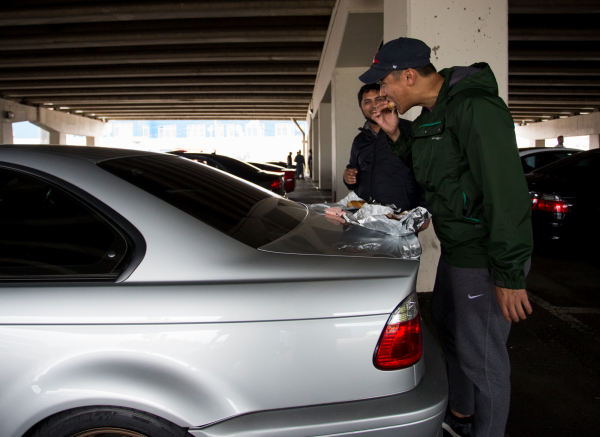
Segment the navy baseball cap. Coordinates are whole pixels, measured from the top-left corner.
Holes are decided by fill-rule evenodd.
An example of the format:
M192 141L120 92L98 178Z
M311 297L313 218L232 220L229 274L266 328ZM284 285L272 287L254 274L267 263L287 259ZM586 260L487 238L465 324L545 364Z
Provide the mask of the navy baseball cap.
M382 46L373 59L373 63L368 71L359 77L362 82L368 84L378 82L394 70L404 70L408 68L418 68L426 66L430 63L430 56L431 50L423 41L416 39L403 37L388 42Z

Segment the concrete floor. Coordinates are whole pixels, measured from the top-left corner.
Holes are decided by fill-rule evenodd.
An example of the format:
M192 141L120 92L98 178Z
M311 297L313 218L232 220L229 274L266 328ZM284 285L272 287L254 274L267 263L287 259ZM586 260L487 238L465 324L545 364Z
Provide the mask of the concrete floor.
M536 243L532 260L532 268L527 280L533 314L526 320L513 324L507 345L511 359L512 371L512 388L511 409L506 431L509 437L532 436L600 436L600 254L590 242L567 245L561 243L540 241ZM288 195L291 199L305 203L323 202L330 200L331 192L320 192L311 180L298 181L296 191ZM432 293L420 293L419 298L424 321L433 333L429 311Z

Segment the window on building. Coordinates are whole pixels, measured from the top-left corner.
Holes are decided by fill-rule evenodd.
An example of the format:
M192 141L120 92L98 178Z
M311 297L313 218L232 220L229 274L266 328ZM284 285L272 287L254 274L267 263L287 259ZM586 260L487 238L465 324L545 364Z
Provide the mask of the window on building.
M252 121L248 123L247 123L245 127L245 135L248 137L264 137L264 128L265 130L264 124L260 123L256 121Z
M150 127L148 125L144 125L142 126L143 130L143 135L141 135L145 138L149 138L150 136Z
M279 137L280 136L286 136L284 137L294 136L296 128L293 124L289 123L276 123L275 126L275 136Z
M215 135L217 137L224 137L225 135L225 125L221 124L217 124L216 126Z
M226 131L227 137L235 137L235 125L231 124L228 124L226 128Z
M116 137L133 137L133 123L115 123L113 126L113 136Z
M204 125L188 125L187 128L187 138L202 138L206 137L206 126Z
M158 126L158 138L176 138L177 136L177 130L176 125L166 125L162 126Z

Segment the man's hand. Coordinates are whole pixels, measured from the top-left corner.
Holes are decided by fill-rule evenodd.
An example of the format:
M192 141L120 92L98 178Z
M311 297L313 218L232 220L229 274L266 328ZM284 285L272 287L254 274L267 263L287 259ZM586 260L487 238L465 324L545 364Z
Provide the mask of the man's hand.
M526 319L525 310L528 314L532 314L532 308L525 289L516 290L503 288L495 286L495 293L497 301L501 308L504 317L508 322L512 321L517 322L521 319Z
M401 133L399 127L399 118L396 113L391 111L387 108L388 100L385 101L378 104L377 105L373 114L372 113L372 118L386 133L393 141L396 141L399 137Z
M417 233L418 233L427 229L429 226L431 222L431 219L429 219L418 229Z
M356 176L358 172L358 170L353 168L348 168L344 170L343 176L344 180L348 185L352 185L356 184L357 180Z

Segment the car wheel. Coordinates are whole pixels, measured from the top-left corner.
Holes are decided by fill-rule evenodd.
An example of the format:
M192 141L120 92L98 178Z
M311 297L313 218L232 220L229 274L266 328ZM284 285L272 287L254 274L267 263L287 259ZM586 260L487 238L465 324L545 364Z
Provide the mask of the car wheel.
M39 424L32 433L30 437L186 437L190 437L186 430L154 415L127 408L94 406L79 408L62 412L50 417Z

